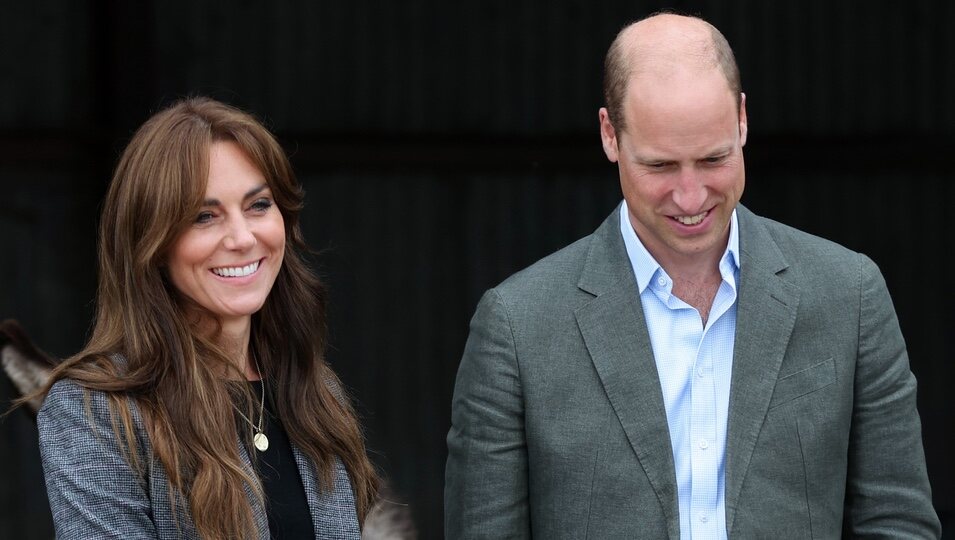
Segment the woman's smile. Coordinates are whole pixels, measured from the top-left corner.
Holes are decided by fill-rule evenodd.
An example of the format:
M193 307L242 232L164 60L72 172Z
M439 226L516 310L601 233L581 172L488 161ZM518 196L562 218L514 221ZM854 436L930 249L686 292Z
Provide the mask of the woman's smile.
M177 290L223 322L227 319L248 318L263 306L271 290L282 264L285 247L285 231L284 222L263 175L236 144L231 142L216 142L210 148L209 175L203 204L192 226L178 238L173 247L168 264L170 277Z

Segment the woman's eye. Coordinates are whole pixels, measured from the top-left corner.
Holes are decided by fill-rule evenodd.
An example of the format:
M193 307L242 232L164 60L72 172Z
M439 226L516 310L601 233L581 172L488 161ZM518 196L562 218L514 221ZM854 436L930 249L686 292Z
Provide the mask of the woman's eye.
M259 199L254 202L251 206L252 210L260 211L264 212L273 206L273 202L271 200L262 198L264 199Z
M211 212L205 211L199 213L196 218L195 221L196 224L202 224L207 223L213 219L215 215Z

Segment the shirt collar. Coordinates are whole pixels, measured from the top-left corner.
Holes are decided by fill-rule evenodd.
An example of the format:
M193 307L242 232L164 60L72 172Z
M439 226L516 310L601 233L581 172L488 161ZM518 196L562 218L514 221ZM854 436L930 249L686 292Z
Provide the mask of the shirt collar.
M625 199L620 206L620 228L626 248L638 286L638 291L641 295L658 271L664 274L666 273L649 252L636 234L629 219L629 211ZM735 276L740 267L739 250L739 237L737 211L734 209L731 215L729 241L720 262L719 268L723 279L735 288L736 282Z

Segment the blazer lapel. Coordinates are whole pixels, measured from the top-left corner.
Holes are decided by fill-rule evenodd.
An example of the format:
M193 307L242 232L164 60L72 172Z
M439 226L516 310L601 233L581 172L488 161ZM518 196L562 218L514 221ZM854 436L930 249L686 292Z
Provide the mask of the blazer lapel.
M258 534L259 538L270 538L270 533L267 512L259 499L255 495L251 487L246 486L246 491L252 510L253 518L256 524ZM253 467L251 461L251 457L248 451L249 447L245 441L240 437L236 439L239 446L239 453L247 472L252 478L257 478L258 474Z
M590 250L577 287L595 296L594 300L579 308L575 313L580 331L605 391L634 451L662 506L671 538L679 538L679 515L675 471L661 387L637 286L619 229L619 207L594 234Z
M323 523L323 517L320 511L319 504L314 495L320 491L316 483L318 480L312 463L293 443L292 448L297 467L302 481L308 504L313 526L316 530L317 536Z
M739 217L741 258L736 331L725 459L725 493L727 534L732 538L732 526L741 489L759 434L767 413L779 371L795 321L800 294L795 286L781 277L789 266L772 237L756 217L740 204L737 208Z

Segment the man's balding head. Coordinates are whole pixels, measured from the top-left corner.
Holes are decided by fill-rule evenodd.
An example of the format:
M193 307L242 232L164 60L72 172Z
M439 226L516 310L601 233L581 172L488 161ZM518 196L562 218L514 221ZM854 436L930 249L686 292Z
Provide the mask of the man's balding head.
M738 110L741 98L741 85L739 71L732 50L724 36L714 26L699 18L661 12L631 24L618 33L605 58L604 93L608 115L615 131L623 131L626 127L623 103L632 79L643 74L651 74L660 77L666 77L677 71L702 71L719 68L727 82L728 88L735 96Z

